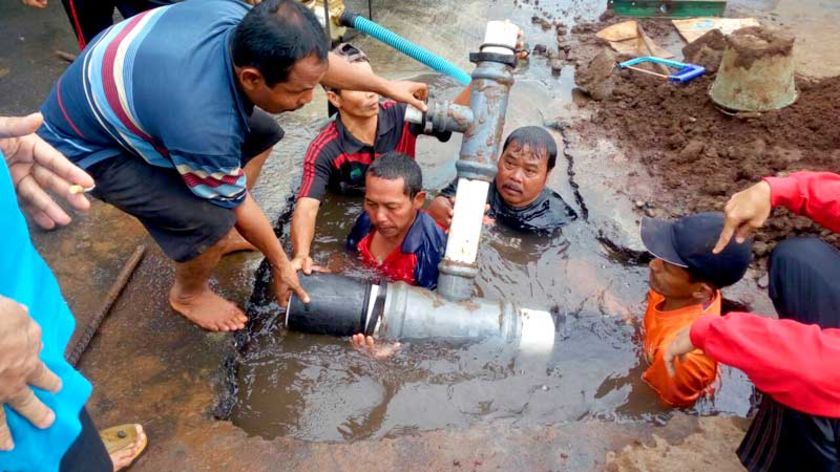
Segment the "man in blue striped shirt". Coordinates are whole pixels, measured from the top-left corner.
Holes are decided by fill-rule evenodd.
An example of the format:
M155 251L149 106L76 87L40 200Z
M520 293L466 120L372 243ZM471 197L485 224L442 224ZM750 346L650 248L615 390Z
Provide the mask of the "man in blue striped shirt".
M328 54L328 41L313 13L294 0L267 0L252 9L239 0L208 0L200 2L185 2L150 10L121 22L97 36L59 80L42 109L46 121L38 134L96 179L93 195L138 218L176 267L176 279L168 298L173 309L207 330L228 331L244 328L245 316L237 306L212 292L207 282L223 254L256 247L270 261L277 295L282 304L292 289L308 301L268 220L248 192L272 149L282 136L282 130L268 114L296 110L311 101L314 88L320 83L332 87L373 91L423 108L424 84L388 81L369 73L361 73L341 59Z

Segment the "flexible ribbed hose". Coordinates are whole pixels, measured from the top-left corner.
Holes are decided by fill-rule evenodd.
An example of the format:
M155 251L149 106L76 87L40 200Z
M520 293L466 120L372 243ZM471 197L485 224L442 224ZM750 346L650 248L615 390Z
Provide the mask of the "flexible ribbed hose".
M352 20L352 27L390 46L420 62L430 67L436 71L454 78L463 85L468 85L471 81L471 76L443 58L415 44L395 33L361 16L356 15Z

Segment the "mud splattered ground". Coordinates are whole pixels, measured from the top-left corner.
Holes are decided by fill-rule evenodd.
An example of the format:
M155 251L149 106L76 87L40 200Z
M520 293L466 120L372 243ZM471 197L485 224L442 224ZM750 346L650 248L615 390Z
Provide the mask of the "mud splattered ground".
M715 77L712 73L684 85L678 85L632 71L613 70L607 75L603 70L604 45L591 48L596 54L591 61L580 61L579 69L596 84L591 85L597 99L586 104L592 113L590 120L576 123L572 129L582 136L607 136L622 150L630 161L641 163L646 171L658 183L659 189L644 196L628 191L648 213L673 216L698 211L719 211L731 194L745 188L763 177L802 170L837 171L840 159L840 78L813 79L801 75L795 79L800 96L793 105L776 111L738 117L722 113L709 98L707 92ZM778 210L778 214L757 237L754 252L760 258L765 257L779 240L795 235L816 235L840 246L840 238L806 219L794 216L785 210ZM711 46L722 44L712 36Z

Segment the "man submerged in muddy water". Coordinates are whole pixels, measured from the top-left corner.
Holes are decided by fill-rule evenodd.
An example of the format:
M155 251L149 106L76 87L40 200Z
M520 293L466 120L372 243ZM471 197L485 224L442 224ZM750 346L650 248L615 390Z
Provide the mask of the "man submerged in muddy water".
M422 211L426 195L422 190L422 174L419 165L407 155L390 151L374 161L366 171L366 187L364 201L364 212L358 218L347 240L347 248L358 255L362 263L393 281L402 281L432 290L436 288L438 276L438 266L442 260L446 242L445 233L428 214Z
M404 120L407 105L390 101L380 102L380 96L374 92L339 89L325 86L328 100L338 111L336 118L326 126L311 143L304 158L302 178L291 223L291 234L293 249L292 265L295 269L310 274L314 266L310 251L315 232L317 215L322 201L328 191L348 195L362 195L365 189L366 171L369 165L382 154L393 151L400 152L414 159L417 136L422 133L422 126L409 123ZM368 75L374 73L366 55L359 49L347 43L338 46L333 50L334 54L345 58L356 68ZM469 100L469 86L454 100L456 104L467 105ZM447 141L451 135L449 131L434 134L442 142Z
M720 317L722 297L720 290L737 282L743 277L751 262L751 241L730 242L716 255L712 250L724 225L723 213L701 213L683 217L672 221L643 218L641 226L641 238L646 248L655 258L650 264L648 304L644 317L643 343L645 356L649 365L641 377L658 395L663 402L672 407L690 407L705 393L710 392L717 377L718 366L714 360L698 351L687 354L676 366L673 375L669 375L664 356L667 347L679 332L703 316Z
M368 90L424 108L425 85L411 82L392 82L350 66L346 61L328 53L328 40L313 13L294 0L267 0L253 8L235 0L208 0L201 2L185 2L148 11L113 26L87 47L59 80L42 108L45 121L38 134L94 177L96 185L91 194L139 219L175 266L175 280L168 297L173 309L206 330L229 331L243 328L247 319L239 307L211 291L208 281L221 256L239 250L259 249L271 264L275 293L282 303L291 289L308 301L273 229L249 191L259 176L262 167L283 132L269 114L295 110L310 102L317 84L343 89Z
M549 132L543 128L535 126L517 128L506 138L498 164L497 172L494 182L490 187L487 200L489 207L487 218L517 231L549 234L577 218L576 212L565 203L560 195L546 187L547 178L555 166L557 155L556 142ZM429 214L441 225L448 228L451 222L457 185L457 178L433 200L428 209Z
M443 257L446 241L445 233L428 214L422 211L426 196L422 189L422 174L419 165L407 155L391 151L375 160L366 171L366 185L364 205L365 212L359 216L347 240L347 248L358 255L362 263L393 281L402 281L432 290L436 288L438 276L438 267ZM399 343L376 344L373 337L357 334L351 337L351 344L358 348L368 350L375 357L381 358L389 356L400 347Z

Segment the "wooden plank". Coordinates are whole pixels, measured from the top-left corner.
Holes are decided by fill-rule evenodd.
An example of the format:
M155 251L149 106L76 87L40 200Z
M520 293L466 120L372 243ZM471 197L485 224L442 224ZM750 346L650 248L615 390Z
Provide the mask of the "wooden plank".
M743 27L754 26L759 26L759 22L753 18L744 18L740 19L734 18L694 18L696 19L672 20L672 22L686 42L691 43L707 32L713 29L718 29L725 35L731 34L734 31Z

